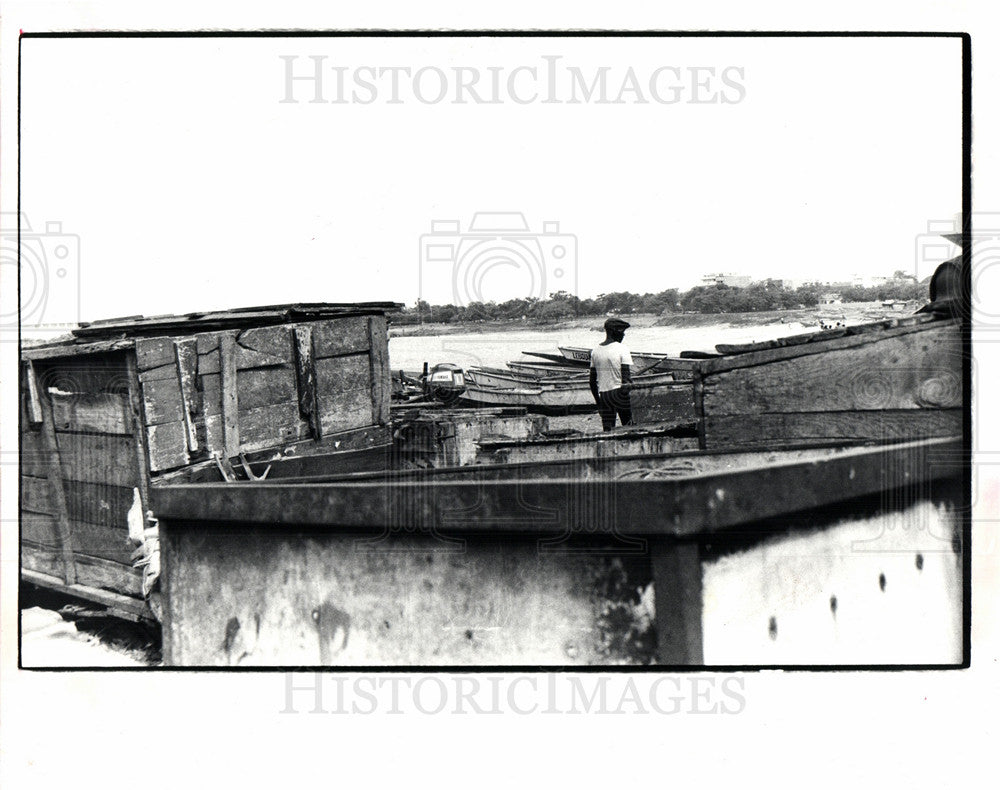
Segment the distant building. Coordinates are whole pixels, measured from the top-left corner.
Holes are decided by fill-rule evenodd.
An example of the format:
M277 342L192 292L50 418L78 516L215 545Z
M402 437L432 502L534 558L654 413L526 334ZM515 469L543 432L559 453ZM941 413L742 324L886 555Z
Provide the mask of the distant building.
M737 287L741 288L749 286L751 282L750 276L722 273L705 275L702 279L703 286L725 285L729 287Z
M827 292L819 295L819 304L842 304L842 297L840 293L834 292Z
M869 288L883 285L890 281L892 278L885 276L859 275L853 275L850 284L856 287L860 287Z

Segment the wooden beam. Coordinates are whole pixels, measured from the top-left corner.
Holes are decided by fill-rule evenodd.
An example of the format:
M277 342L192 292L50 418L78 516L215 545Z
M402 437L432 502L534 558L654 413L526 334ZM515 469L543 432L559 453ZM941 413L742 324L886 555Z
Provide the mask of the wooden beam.
M24 371L27 382L28 395L27 408L27 417L29 422L34 425L40 425L43 419L42 416L38 384L35 377L32 373L31 363L27 362L24 366Z
M807 343L701 360L700 367L704 375L792 358L863 346L890 338L922 332L959 331L959 322L955 320L950 321L934 320L929 322L887 328L877 327L871 331L825 340L819 340Z
M815 442L878 441L933 438L962 435L963 409L899 409L895 410L861 410L829 412L776 413L706 416L703 422L706 448L777 447Z
M223 434L224 455L229 459L238 456L241 446L237 381L237 362L236 339L234 333L224 333L219 336L220 354L220 367L221 407Z
M372 402L372 424L384 424L388 422L389 416L389 409L388 398L390 373L386 345L386 322L384 316L370 316L368 320L368 333L370 368L371 376L369 384Z
M665 665L686 666L699 666L704 664L702 621L703 602L701 552L699 542L657 539L650 542L655 602L655 615L657 635L657 663Z
M76 583L76 574L71 527L63 483L60 456L55 433L53 410L48 394L42 387L33 363L28 361L28 376L36 382L35 386L41 393L39 400L42 417L41 431L44 451L48 462L48 477L55 514L59 547L62 559L65 583L71 585Z
M56 577L40 572L28 569L22 569L21 574L23 581L54 590L103 605L114 615L137 622L144 620L155 621L155 616L144 602L131 597L80 584L66 584Z
M186 442L189 454L196 455L200 449L197 423L204 416L197 387L198 359L196 341L193 337L174 341L175 362L180 390L182 409L182 417L185 427Z
M149 496L151 465L149 452L143 401L137 363L135 356L129 353L126 357L127 374L129 381L129 405L133 418L133 422L136 427L134 434L134 450L138 466L139 484L138 488L143 514L143 527L146 523L146 515L150 510Z
M319 412L312 329L307 325L294 326L294 342L296 373L296 383L300 416L309 424L313 438L318 439L322 438L322 428Z

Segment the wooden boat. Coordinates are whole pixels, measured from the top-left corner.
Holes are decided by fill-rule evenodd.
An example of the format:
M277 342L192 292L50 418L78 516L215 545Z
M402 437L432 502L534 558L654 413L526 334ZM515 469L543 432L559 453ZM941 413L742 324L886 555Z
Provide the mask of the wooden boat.
M558 363L514 360L507 363L507 367L511 370L518 372L534 373L541 375L564 375L585 374L587 369L580 366L569 365Z
M377 309L343 314L267 313L265 327L242 327L241 318L210 316L191 334L186 319L147 321L130 332L118 324L60 347L26 351L22 403L22 578L148 617L140 594L119 594L115 575L94 576L89 556L110 524L112 539L128 538L128 513L150 506L159 520L163 559L164 657L177 666L503 665L636 664L679 666L914 665L961 666L968 651L966 580L970 538L963 381L968 371L960 319L939 312L745 346L721 346L718 356L698 360L690 382L655 375L632 390L633 413L664 416L677 406L696 427L689 435L664 425L647 435L669 450L661 455L614 435L552 443L527 426L519 445L550 444L548 463L528 449L525 463L343 475L298 461L297 474L273 481L288 465L285 440L259 431L251 403L290 390L303 452L337 450L345 433L326 434L328 420L345 412L363 421L356 435L383 432L389 382ZM249 463L250 480L196 479L191 470L212 468L201 452L251 451L274 454L271 476ZM283 370L295 383L262 385L259 369ZM424 426L429 442L451 429L430 414ZM488 444L485 423L469 427L468 443ZM583 389L568 383L537 385L538 391ZM355 375L317 375L349 363ZM84 487L81 474L97 476L98 489ZM139 484L108 483L119 472ZM143 581L120 562L115 572ZM323 357L331 341L346 343Z
M506 370L493 368L479 367L465 368L466 387L470 384L474 386L508 388L526 385L534 385L542 383L565 383L585 381L590 380L587 371L574 371L570 374L560 373L548 373L541 371Z
M25 581L96 602L129 619L154 617L144 594L150 592L148 575L132 565L131 552L147 543L146 516L152 489L168 480L217 480L269 473L272 478L312 471L383 468L390 436L390 379L387 350L386 313L398 307L391 302L351 305L287 305L191 315L96 322L73 330L72 339L21 349L21 575Z
M533 412L556 414L596 411L596 407L587 379L558 382L540 381L536 383L520 383L513 386L486 386L469 383L459 399L460 403L476 406L521 406ZM657 374L649 376L640 376L635 379L635 387L652 386L668 386L675 383L672 374ZM690 393L690 384L682 385L685 391Z
M702 448L776 446L807 441L877 440L959 435L963 434L963 374L966 364L959 318L924 312L913 316L798 335L755 344L717 346L718 356L695 361L692 383ZM677 395L675 389L654 387L632 394L633 417L637 422L662 420L661 407L669 412Z
M968 553L961 466L940 462L962 453L958 439L933 439L871 446L803 447L761 451L692 452L364 475L286 483L171 485L153 490L164 560L165 603L172 614L164 623L165 664L187 667L265 666L288 667L474 665L508 666L622 665L707 666L889 665L960 666L968 646L962 581Z
M589 366L589 354L585 360L575 360L567 358L563 355L544 352L521 351L521 353L526 356L535 357L560 366L585 367Z
M634 366L638 371L650 370L667 358L666 354L643 352L630 352L633 360ZM567 361L574 363L584 363L589 365L591 349L580 347L564 347L560 346L559 350Z

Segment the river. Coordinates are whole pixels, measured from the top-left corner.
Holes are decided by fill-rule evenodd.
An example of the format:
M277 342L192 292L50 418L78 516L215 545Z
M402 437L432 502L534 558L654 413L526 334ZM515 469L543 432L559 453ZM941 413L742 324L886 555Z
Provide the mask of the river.
M425 361L431 364L450 362L465 368L476 366L503 367L508 361L532 359L521 355L523 351L539 351L557 354L559 346L579 346L592 348L603 340L603 332L595 328L578 327L507 329L482 332L462 332L437 335L391 337L389 344L390 364L393 370L419 371ZM743 343L767 340L817 329L797 322L783 323L774 322L761 325L731 325L726 323L689 327L653 326L634 326L626 332L625 344L633 351L665 353L675 357L683 350L713 351L716 343Z

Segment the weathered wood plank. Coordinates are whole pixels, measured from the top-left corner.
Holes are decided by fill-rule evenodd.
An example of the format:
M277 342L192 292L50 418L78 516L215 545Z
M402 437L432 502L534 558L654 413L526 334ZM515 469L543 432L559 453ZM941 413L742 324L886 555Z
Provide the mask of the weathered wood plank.
M146 522L146 515L149 511L149 492L150 484L149 451L147 440L147 432L143 430L135 430L133 438L133 449L138 477L136 484L138 488L141 502L144 527ZM140 426L146 425L142 396L142 389L139 379L138 369L134 356L130 355L127 359L126 369L129 380L129 405L135 425Z
M299 416L297 400L284 403L260 407L239 412L239 435L241 443L229 457L234 457L241 451L248 452L281 447L291 442L300 441L311 438L311 429ZM224 429L221 415L213 415L206 418L206 429L209 445L213 447L223 445Z
M63 343L54 345L26 348L22 348L21 353L22 358L35 361L77 358L83 355L90 356L119 351L130 351L134 345L134 339L116 339L100 341L75 343Z
M42 421L42 413L40 401L40 392L37 379L32 373L30 362L22 365L22 385L27 391L22 393L24 400L25 418L28 423L34 425L40 425Z
M821 331L816 331L758 342L741 344L716 344L716 351L724 355L741 354L778 348L782 348L835 339L842 337L882 331L890 328L912 326L935 320L934 316L927 314L920 314L870 323Z
M44 449L41 441L40 432L30 428L22 431L19 456L20 473L37 477L47 477L50 460L50 451Z
M188 452L192 454L197 454L200 448L198 436L198 422L204 419L200 393L197 388L197 359L196 342L192 337L175 341L174 346L181 404L181 412L184 425Z
M290 364L292 356L291 326L273 326L243 330L235 336L236 360L237 369L243 369L285 364Z
M29 539L23 534L20 544L20 559L22 568L36 571L64 579L63 562L59 550L48 545L42 545Z
M23 506L20 513L21 538L35 543L51 546L58 549L59 543L58 527L55 519L51 514L34 512Z
M351 356L322 359L316 361L317 382L322 428L324 434L356 428L372 423L371 371L368 354Z
M127 402L127 396L121 393L61 394L50 392L49 398L55 432L89 432L122 435L129 435L134 428Z
M33 363L28 362L28 375L36 379L41 395L39 402L42 414L41 432L42 446L46 450L49 461L48 477L50 495L56 522L63 577L68 585L77 582L77 573L73 555L73 545L66 500L63 484L59 452L55 431L56 423L52 401L52 397L45 392Z
M92 355L84 359L67 359L37 363L35 368L38 379L38 387L41 392L46 392L51 389L67 393L82 393L123 392L126 386L125 369L125 353Z
M167 379L176 379L176 366L172 363L145 370L138 373L139 379L143 384L149 382Z
M762 412L808 412L880 409L954 408L962 405L961 381L963 357L960 334L954 327L938 327L926 331L887 338L880 342L727 371L706 377L704 384L704 406L706 415L751 414Z
M141 571L124 564L102 558L79 555L76 557L77 583L99 589L106 589L142 599ZM58 577L58 553L49 547L22 540L20 556L23 567Z
M321 359L341 355L367 352L370 348L368 320L363 316L326 320L311 323L314 349L316 359Z
M79 521L112 527L120 527L127 532L128 520L128 513L134 503L134 493L138 487L128 487L99 483L88 483L73 481L64 481L67 511L71 521Z
M183 405L176 365L172 365L172 374L170 378L148 380L142 384L142 391L145 417L148 425L156 425L177 422L183 422Z
M322 436L322 428L319 414L317 384L314 357L312 330L309 325L294 326L296 381L300 417L309 424L313 437L319 440Z
M384 316L369 316L368 323L370 358L370 387L372 402L372 424L385 424L389 421L391 390L390 382L391 376L389 365L387 342L387 324Z
M632 390L630 398L633 420L635 424L670 422L683 423L696 421L693 385L689 384L685 386L672 386L642 387Z
M147 438L151 471L156 472L185 465L190 461L187 453L183 425L180 421L158 425L150 425L147 430Z
M732 447L777 447L809 441L872 440L913 439L961 435L963 415L962 409L908 410L898 410L765 414L706 416L705 421L705 446L709 449Z
M144 602L132 596L127 596L94 587L79 584L67 585L58 578L46 573L22 568L22 578L27 582L40 586L55 589L71 596L96 603L106 608L108 613L120 619L126 619L134 622L155 621L156 616Z
M35 512L54 515L59 512L52 493L52 486L49 479L30 476L21 474L21 508Z
M220 369L222 440L223 454L230 458L238 455L241 448L237 370L237 361L236 340L233 333L220 334Z
M136 338L135 343L135 353L138 370L141 372L160 367L174 364L173 337L155 337L153 338Z
M96 434L58 433L57 440L64 480L72 481L110 484L131 487L140 485L140 474L135 453L133 436Z
M706 375L748 366L763 364L796 357L800 357L848 348L856 348L873 343L877 343L889 338L910 334L918 334L930 331L946 331L958 332L960 324L956 319L947 321L935 321L918 325L901 326L842 337L835 339L729 356L722 356L703 359L700 363L701 371Z
M74 560L83 555L106 559L129 565L133 547L128 538L127 529L110 527L73 520L70 523L74 544ZM58 539L56 519L50 515L23 511L21 515L22 538L33 543L58 549Z

